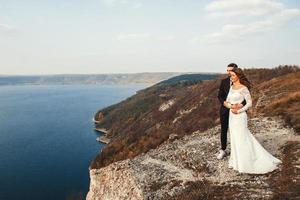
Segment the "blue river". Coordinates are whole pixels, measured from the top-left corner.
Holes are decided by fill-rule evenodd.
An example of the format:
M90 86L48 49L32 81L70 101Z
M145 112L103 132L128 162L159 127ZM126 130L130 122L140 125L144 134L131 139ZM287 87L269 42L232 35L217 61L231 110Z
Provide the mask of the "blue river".
M147 87L144 85L25 85L18 86L0 86L0 200L47 200L84 199L89 189L89 173L88 168L91 161L99 152L104 145L96 141L96 137L102 134L94 131L94 126L92 119L97 110L121 101L132 95L137 91Z

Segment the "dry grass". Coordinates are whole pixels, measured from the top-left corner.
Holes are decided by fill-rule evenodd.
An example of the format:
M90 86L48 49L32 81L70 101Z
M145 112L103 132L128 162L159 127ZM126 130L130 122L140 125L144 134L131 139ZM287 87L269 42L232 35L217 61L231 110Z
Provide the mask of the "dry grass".
M284 76L283 77L274 79L264 84L259 88L266 91L266 95L269 99L269 103L265 103L263 107L261 108L260 112L268 116L279 115L283 117L288 125L292 126L299 135L300 131L300 90L299 92L300 84L300 72L299 72Z
M283 160L283 165L282 169L279 173L273 174L269 180L270 189L271 188L272 188L275 194L273 198L274 200L289 199L289 200L296 199L294 200L299 199L300 195L300 169L296 166L299 166L299 161L300 153L299 148L300 150L300 143L296 141L291 141L284 147L283 152L284 155Z

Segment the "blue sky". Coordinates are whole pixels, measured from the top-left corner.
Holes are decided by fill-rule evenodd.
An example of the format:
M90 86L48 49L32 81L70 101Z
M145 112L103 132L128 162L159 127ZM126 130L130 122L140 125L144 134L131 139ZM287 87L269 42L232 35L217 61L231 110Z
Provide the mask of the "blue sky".
M235 62L242 68L259 67L273 67L283 64L300 64L300 1L292 0L219 0L215 1L197 0L90 0L83 1L75 0L41 0L37 1L29 0L12 0L8 1L0 0L0 74L63 74L117 73L154 72L172 71L177 72L224 72L228 63Z

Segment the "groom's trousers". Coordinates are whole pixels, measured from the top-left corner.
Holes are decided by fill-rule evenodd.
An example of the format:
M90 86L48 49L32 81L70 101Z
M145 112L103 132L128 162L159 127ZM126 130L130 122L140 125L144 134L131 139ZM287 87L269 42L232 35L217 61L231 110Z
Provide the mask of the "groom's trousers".
M221 130L221 149L224 150L226 149L227 141L228 124L229 122L229 109L223 108L221 108L220 110L220 114Z

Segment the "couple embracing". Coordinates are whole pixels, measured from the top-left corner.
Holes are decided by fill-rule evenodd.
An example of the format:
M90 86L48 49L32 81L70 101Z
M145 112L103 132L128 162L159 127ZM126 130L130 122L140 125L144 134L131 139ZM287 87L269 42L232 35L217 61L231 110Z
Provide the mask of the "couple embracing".
M262 174L275 170L282 161L271 155L257 140L251 133L248 128L247 121L247 109L252 106L252 100L250 92L251 84L242 71L235 63L232 63L227 66L228 77L222 80L219 90L218 97L221 104L220 110L221 132L221 148L217 158L222 160L226 155L227 131L230 135L230 156L228 164L229 167L241 173Z

